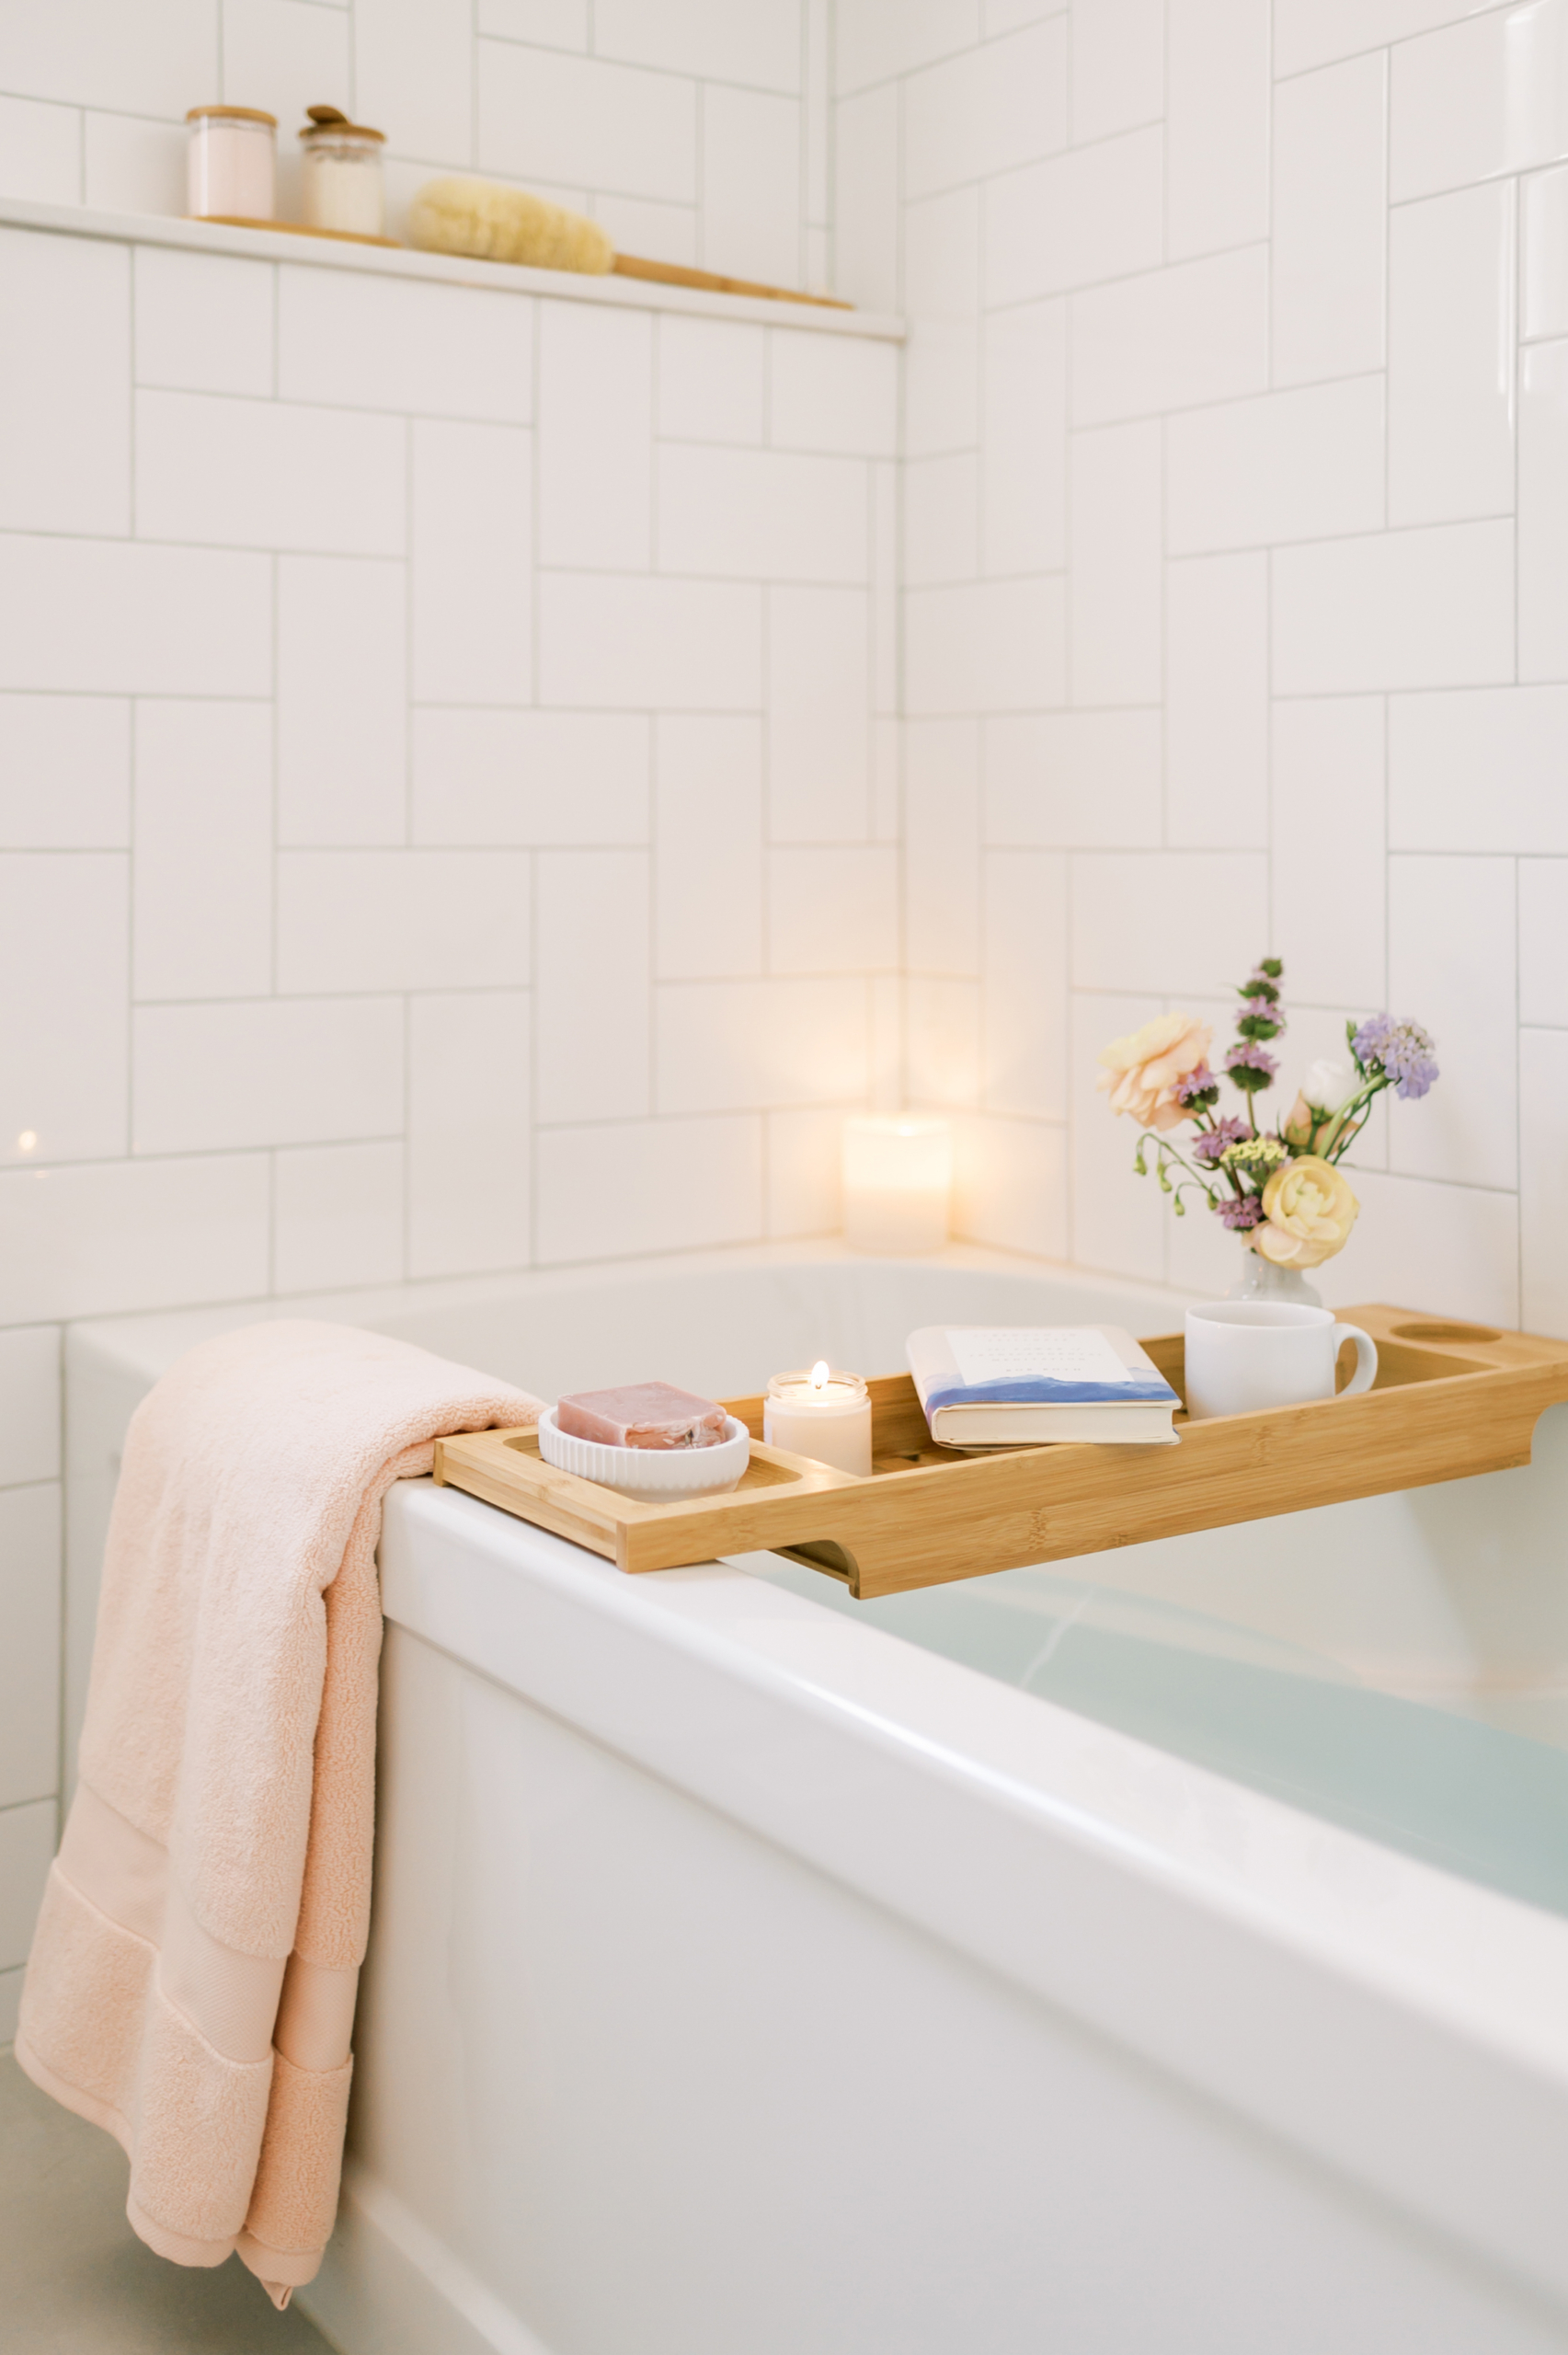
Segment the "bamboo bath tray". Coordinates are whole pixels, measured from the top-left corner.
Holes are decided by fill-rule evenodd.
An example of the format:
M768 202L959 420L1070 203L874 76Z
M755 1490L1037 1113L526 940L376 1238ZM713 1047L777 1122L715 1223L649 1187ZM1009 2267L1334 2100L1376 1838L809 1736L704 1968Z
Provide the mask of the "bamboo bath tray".
M434 1477L597 1552L630 1573L672 1568L749 1551L773 1550L842 1579L861 1599L1528 1464L1535 1423L1547 1406L1568 1399L1568 1344L1373 1305L1339 1312L1371 1333L1380 1354L1375 1388L1357 1396L1190 1423L1178 1414L1179 1449L1057 1443L968 1457L933 1444L909 1374L873 1379L874 1476L859 1479L763 1444L761 1396L722 1402L752 1433L751 1463L731 1494L652 1507L543 1464L532 1430L461 1435L436 1442ZM1184 1391L1184 1338L1176 1333L1142 1344L1178 1393Z

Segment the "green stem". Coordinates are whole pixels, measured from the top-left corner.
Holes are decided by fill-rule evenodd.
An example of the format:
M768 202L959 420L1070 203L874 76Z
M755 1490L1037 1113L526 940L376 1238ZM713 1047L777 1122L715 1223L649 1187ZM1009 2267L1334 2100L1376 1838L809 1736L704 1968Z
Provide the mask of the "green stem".
M1194 1183L1207 1189L1207 1182L1162 1135L1155 1132L1144 1132L1141 1142L1146 1144L1153 1141L1158 1154L1175 1161Z
M1335 1132L1322 1156L1332 1164L1337 1164L1349 1145L1364 1128L1372 1101L1379 1093L1392 1084L1386 1074L1379 1073L1370 1077L1332 1117Z

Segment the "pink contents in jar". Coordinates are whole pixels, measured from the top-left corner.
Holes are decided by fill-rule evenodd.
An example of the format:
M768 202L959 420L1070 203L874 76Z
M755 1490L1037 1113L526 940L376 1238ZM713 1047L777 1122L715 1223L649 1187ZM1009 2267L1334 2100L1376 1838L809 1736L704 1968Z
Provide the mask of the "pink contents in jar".
M258 109L223 106L201 106L189 110L188 208L191 216L252 222L270 221L275 212L276 117Z

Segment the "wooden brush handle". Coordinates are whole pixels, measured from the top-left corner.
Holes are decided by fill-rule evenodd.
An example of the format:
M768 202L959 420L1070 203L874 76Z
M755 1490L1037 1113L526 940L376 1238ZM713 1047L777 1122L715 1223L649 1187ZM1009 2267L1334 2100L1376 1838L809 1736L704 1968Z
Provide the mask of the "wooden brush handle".
M849 310L854 306L836 299L703 271L686 267L617 253L612 264L612 272L632 278L722 293Z

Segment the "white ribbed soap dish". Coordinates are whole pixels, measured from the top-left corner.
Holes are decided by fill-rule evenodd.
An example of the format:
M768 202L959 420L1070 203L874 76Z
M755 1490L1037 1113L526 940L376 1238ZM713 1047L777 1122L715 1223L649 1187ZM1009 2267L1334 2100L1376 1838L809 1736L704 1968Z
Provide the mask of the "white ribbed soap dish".
M546 1465L610 1488L633 1499L652 1504L665 1504L733 1491L749 1467L750 1441L746 1424L727 1416L725 1440L715 1446L662 1450L616 1447L589 1441L557 1430L554 1407L541 1413L538 1425L539 1452Z

